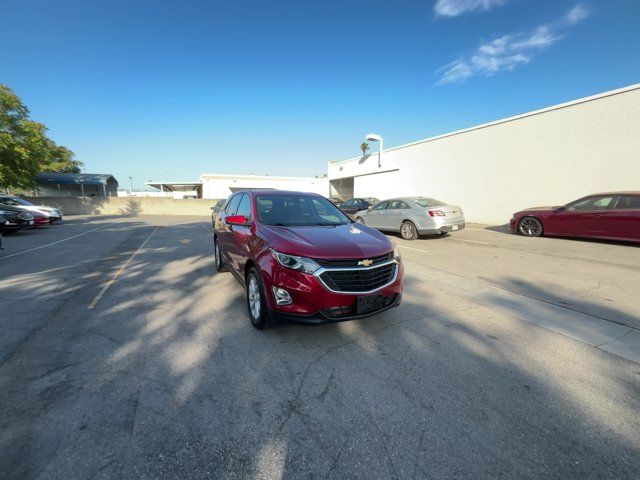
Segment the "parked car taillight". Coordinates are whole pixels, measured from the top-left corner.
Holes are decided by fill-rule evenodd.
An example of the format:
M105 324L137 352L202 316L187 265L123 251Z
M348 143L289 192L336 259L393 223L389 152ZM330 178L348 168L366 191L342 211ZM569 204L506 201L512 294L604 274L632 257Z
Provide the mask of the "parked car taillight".
M428 213L430 217L441 216L445 216L445 213L441 210L428 210Z

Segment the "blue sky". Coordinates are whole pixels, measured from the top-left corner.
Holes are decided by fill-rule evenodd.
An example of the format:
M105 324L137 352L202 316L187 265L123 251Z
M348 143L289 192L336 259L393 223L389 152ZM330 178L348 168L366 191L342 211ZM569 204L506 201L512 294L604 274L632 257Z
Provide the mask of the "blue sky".
M137 187L147 180L196 180L201 173L245 173L283 175L312 175L325 173L327 161L356 156L365 133L381 133L389 147L639 82L640 78L640 2L634 0L545 1L541 0L346 0L325 2L244 0L231 2L138 0L80 1L1 0L0 27L5 42L0 52L0 81L12 87L30 107L33 118L46 123L54 140L72 149L90 173L112 173L126 186L131 175Z

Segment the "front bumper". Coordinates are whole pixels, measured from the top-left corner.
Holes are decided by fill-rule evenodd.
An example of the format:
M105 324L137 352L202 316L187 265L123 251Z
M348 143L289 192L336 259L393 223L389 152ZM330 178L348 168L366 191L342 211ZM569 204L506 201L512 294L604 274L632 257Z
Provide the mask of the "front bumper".
M318 325L328 323L336 323L340 322L367 318L378 314L400 305L402 298L402 293L397 293L384 298L386 305L379 309L368 313L359 315L354 313L354 307L335 307L309 315L296 315L274 310L271 311L271 321L278 323L291 323L313 325ZM339 309L343 310L344 314L333 314Z
M365 318L383 312L400 304L402 298L404 270L401 260L398 264L394 281L379 289L365 293L351 293L330 291L316 276L307 274L280 266L277 262L265 258L260 264L268 304L272 320L298 323L315 324L337 322ZM382 295L382 307L377 310L358 315L356 311L357 298L377 294ZM287 290L292 298L292 304L278 306L272 293L272 286Z

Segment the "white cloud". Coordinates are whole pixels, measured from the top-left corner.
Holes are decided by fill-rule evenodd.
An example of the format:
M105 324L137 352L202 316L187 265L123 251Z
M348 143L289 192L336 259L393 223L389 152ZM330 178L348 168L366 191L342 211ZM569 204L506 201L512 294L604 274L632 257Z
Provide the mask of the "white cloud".
M590 12L589 8L583 3L580 3L575 6L567 13L563 19L565 23L569 25L573 25L579 22L589 16Z
M492 76L502 71L510 71L519 66L530 62L538 52L550 46L562 38L564 31L587 17L590 13L588 8L582 3L574 7L557 21L539 26L530 32L505 35L480 45L473 54L465 58L461 58L439 69L436 73L440 75L439 84L458 83L474 76Z
M509 0L437 0L434 9L437 16L453 17L477 10L488 10L496 6L500 6L506 3Z

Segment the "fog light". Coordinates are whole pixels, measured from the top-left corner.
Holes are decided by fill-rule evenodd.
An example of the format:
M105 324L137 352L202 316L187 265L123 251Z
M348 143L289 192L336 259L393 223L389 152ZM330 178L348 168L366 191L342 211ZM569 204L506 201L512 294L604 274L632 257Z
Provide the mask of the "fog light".
M272 288L277 305L281 306L282 305L288 305L292 303L292 299L288 291L278 287L273 286Z

